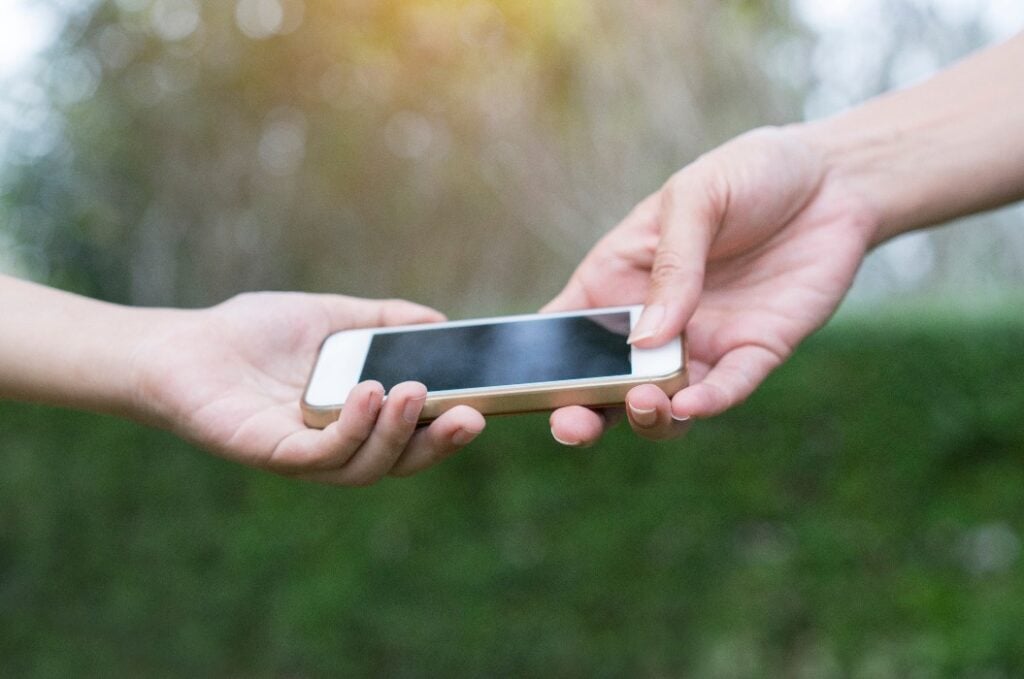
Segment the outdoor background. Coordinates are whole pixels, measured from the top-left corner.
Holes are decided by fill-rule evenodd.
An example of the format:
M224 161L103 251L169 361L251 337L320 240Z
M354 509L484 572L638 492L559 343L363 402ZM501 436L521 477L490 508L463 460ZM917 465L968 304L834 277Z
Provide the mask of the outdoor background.
M1024 674L1024 560L1020 555L1024 518L1024 211L1018 206L894 241L871 255L837 321L813 338L750 402L676 442L651 446L620 430L589 451L568 452L551 443L544 416L499 419L458 458L418 477L362 490L327 489L278 478L213 459L160 432L101 417L9 404L0 406L0 669L5 676L128 675L271 676L416 675L1006 677ZM696 155L752 127L826 116L881 91L913 83L972 50L1024 29L1024 5L1017 0L637 0L224 0L5 0L0 10L0 271L125 304L200 306L252 289L296 289L415 299L457 317L534 310L555 294L589 247L636 203Z

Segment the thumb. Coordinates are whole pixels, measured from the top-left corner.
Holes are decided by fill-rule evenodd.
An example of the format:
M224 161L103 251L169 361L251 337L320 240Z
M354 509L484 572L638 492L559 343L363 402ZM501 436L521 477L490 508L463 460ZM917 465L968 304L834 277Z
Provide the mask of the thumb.
M539 310L542 313L547 313L563 311L568 311L587 308L592 306L590 299L583 285L579 282L578 277L574 275L559 294Z
M622 268L635 268L637 257L635 253L637 242L646 240L648 232L655 235L658 231L658 220L661 209L661 191L656 191L637 204L615 228L603 237L584 259L561 292L541 309L542 313L590 308L597 306L608 306L634 304L638 301L629 286L624 286L622 277L615 272ZM584 283L585 279L591 281L590 287Z
M718 197L723 195L715 176L698 162L678 172L661 191L661 236L652 265L648 291L643 312L629 339L630 343L642 348L659 347L682 333L697 307L703 287L707 255L722 218L720 206L726 204Z

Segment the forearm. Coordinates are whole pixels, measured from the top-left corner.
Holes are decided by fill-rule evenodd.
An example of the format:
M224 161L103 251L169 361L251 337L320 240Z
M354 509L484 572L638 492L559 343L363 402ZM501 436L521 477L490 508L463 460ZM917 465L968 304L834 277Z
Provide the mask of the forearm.
M1003 205L1024 198L1024 87L1019 76L1024 66L1024 33L1009 41L968 58L918 86L885 95L835 117L799 126L811 143L823 151L828 172L860 196L874 212L880 226L873 241L877 243L903 232Z
M0 399L22 400L136 417L135 384L132 356L134 349L147 331L168 312L124 307L97 301L0 275Z

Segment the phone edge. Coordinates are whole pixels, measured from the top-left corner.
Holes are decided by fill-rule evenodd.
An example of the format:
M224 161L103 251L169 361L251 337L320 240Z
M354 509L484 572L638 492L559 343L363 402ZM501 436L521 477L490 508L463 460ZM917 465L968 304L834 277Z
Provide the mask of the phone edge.
M680 342L682 357L681 367L677 371L654 378L627 378L593 385L551 386L540 388L526 386L476 395L469 394L428 396L421 413L420 423L430 422L457 405L468 405L486 416L518 414L546 411L572 405L591 407L609 407L623 404L628 391L641 384L653 384L670 396L688 385L689 371L687 344L684 336ZM308 427L322 429L337 420L344 406L313 406L307 403L304 394L301 402L302 418Z

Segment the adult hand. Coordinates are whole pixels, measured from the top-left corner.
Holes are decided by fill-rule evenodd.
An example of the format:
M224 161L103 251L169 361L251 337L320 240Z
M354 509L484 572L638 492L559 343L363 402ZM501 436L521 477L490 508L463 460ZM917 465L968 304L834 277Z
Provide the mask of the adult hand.
M403 301L372 301L339 296L290 293L243 294L209 310L161 312L132 355L136 408L146 420L164 426L202 447L239 462L306 479L339 485L368 485L386 474L409 475L446 458L483 431L484 417L469 407L455 407L426 427L417 430L417 421L427 390L419 383L397 384L386 398L381 384L368 381L355 387L339 419L321 431L305 427L298 404L321 341L331 332L349 328L441 321L444 316L431 309Z
M651 384L634 388L627 397L627 412L634 431L653 440L681 435L688 419L713 416L743 401L806 337L829 318L850 286L878 225L878 218L843 177L827 171L824 157L793 127L754 130L695 160L639 205L587 255L562 292L545 308L554 311L645 302L645 310L630 339L637 347L655 347L686 330L691 384L670 398ZM554 411L550 421L554 438L569 445L586 445L598 439L607 424L607 415L576 406Z

